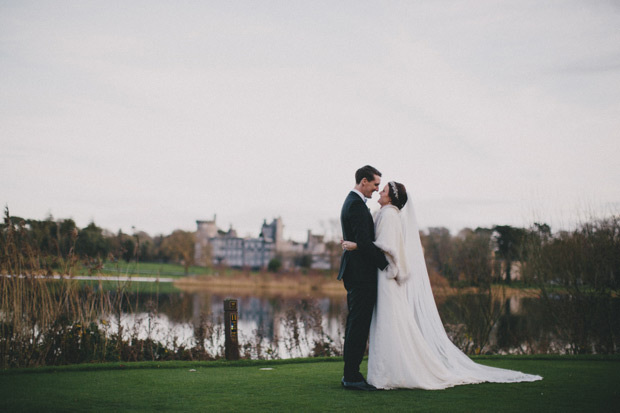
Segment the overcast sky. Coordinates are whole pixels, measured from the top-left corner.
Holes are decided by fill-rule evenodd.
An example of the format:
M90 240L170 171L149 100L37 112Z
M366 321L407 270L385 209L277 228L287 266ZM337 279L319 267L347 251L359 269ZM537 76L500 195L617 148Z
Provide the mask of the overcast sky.
M0 202L14 215L29 218L73 218L81 228L91 221L111 231L143 230L153 235L178 229L195 230L195 220L214 218L223 230L232 224L241 235L258 235L263 219L283 218L286 236L304 241L306 229L329 234L329 221L337 219L345 196L353 186L355 169L369 163L383 172L383 179L405 183L416 206L421 227L444 226L455 232L462 228L500 224L528 226L535 221L547 221L555 230L594 216L606 216L620 212L620 2L577 0L454 1L12 1L0 0ZM377 194L368 205L378 209Z

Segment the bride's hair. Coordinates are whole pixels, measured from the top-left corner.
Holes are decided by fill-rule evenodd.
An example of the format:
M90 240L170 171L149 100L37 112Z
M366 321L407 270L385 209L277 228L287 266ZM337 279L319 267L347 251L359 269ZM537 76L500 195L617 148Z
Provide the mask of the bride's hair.
M388 194L391 200L392 205L396 206L399 210L403 208L407 202L408 198L405 186L402 184L394 181L390 181L388 186L389 190Z

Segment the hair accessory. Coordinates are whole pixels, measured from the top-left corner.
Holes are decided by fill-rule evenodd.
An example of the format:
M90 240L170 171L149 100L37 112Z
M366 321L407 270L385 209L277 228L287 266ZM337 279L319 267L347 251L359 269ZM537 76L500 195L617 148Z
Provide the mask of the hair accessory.
M390 181L389 184L393 191L394 195L397 201L399 199L398 192L397 188L394 182L392 181Z

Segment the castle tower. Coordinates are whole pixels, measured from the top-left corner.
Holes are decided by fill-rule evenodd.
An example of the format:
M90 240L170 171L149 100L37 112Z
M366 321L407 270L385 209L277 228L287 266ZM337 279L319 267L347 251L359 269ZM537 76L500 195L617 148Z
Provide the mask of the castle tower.
M199 220L196 221L197 226L195 248L195 261L197 265L207 266L211 264L209 239L217 236L218 230L216 223L216 214L213 219L209 221Z
M283 247L284 243L283 232L284 225L283 225L281 217L279 217L274 220L275 228L275 234L274 238L275 246L276 251L281 251Z

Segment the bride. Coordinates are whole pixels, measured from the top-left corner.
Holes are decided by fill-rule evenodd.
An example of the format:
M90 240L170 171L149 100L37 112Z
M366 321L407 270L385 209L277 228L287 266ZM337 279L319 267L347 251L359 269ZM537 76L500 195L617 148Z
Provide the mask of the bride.
M381 190L379 202L381 208L375 220L376 245L384 251L390 265L378 274L377 301L370 328L368 368L367 382L380 389L407 388L442 389L458 385L485 382L518 382L542 380L540 376L476 364L452 343L446 333L438 313L431 288L419 234L419 229L412 204L409 200L404 185L391 181ZM357 243L343 240L343 249L352 250L357 249Z

